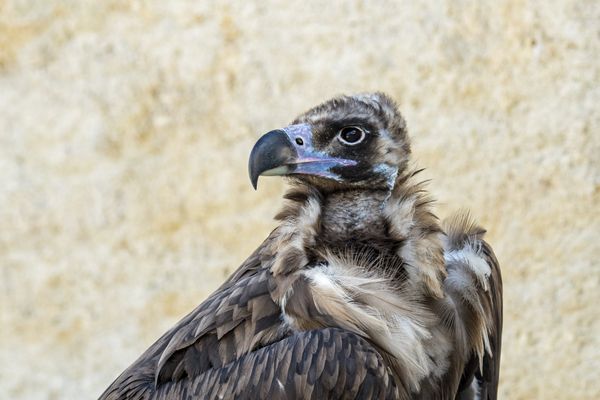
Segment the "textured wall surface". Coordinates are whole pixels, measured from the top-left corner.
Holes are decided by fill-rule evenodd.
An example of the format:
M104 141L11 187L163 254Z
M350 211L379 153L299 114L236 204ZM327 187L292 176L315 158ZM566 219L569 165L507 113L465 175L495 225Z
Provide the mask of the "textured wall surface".
M273 215L281 201L282 181L264 178L257 193L251 189L246 170L248 151L261 133L287 124L297 113L335 94L371 90L384 90L398 100L412 133L416 163L427 168L440 216L467 206L486 228L503 267L505 286L505 324L501 381L502 399L600 399L600 208L600 3L594 0L532 1L469 1L343 2L221 1L216 8L206 1L141 1L9 0L0 2L0 392L12 399L57 399L94 398L158 336L201 301L244 260L274 226Z

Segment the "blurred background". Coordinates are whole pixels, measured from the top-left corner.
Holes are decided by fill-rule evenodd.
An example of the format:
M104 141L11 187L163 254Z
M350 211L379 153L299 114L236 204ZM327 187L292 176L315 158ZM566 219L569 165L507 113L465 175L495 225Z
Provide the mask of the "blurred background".
M160 335L213 291L258 245L272 228L285 184L279 179L263 179L258 192L251 189L246 168L250 147L263 132L287 125L298 113L337 94L381 89L396 99L409 124L416 164L426 168L439 217L466 206L485 227L503 268L505 287L505 319L500 392L503 399L600 399L600 107L600 2L593 0L533 1L347 1L343 2L287 1L150 1L3 0L0 9L0 393L10 399L65 399L96 398L111 381Z

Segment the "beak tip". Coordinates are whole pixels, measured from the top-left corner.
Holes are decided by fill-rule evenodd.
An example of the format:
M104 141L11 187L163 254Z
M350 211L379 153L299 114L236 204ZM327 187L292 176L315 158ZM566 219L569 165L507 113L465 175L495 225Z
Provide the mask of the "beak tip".
M252 187L256 190L258 185L258 181L259 175L255 173L253 173L253 169L251 168L250 167L249 176Z

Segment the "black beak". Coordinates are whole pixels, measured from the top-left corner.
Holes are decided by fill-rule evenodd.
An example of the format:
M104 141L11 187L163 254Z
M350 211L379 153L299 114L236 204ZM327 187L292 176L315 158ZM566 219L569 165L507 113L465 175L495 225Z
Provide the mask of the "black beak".
M283 175L289 173L294 167L293 162L297 159L298 153L285 131L281 130L274 130L265 134L257 141L250 154L248 166L249 174L252 185L256 190L259 175Z

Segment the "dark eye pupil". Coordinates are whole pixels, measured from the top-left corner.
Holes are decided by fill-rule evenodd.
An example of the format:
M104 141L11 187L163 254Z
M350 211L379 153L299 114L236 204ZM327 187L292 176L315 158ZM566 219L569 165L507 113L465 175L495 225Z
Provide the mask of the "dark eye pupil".
M355 143L359 141L362 137L363 134L359 129L355 128L344 128L341 133L341 138L345 141L349 143Z

